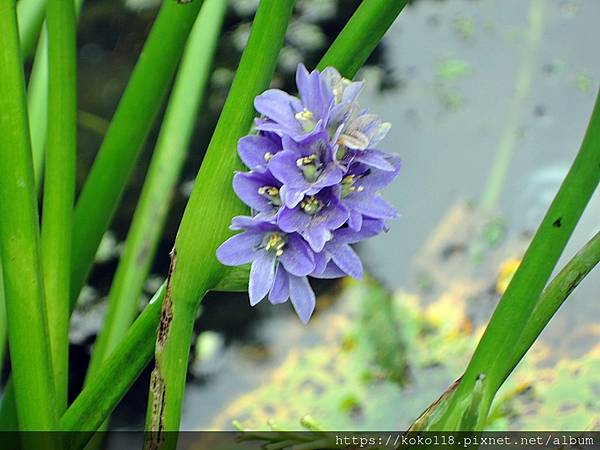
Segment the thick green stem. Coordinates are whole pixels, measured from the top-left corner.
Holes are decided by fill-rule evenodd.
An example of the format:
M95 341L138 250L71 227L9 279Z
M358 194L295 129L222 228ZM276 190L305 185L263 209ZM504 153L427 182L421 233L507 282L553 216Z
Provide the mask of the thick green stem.
M289 18L294 4L294 0L262 0L256 14L248 42L243 54L233 83L195 183L194 189L183 217L174 248L166 298L163 304L163 315L157 336L155 356L156 364L152 377L148 408L147 429L155 432L148 444L148 448L159 448L163 446L161 431L177 431L179 426L192 331L198 305L204 293L217 283L223 267L217 261L215 255L216 248L229 234L228 225L232 216L244 212L245 208L232 192L231 177L234 169L241 167L235 151L237 141L250 129L254 116L253 99L268 87L274 72L279 52L283 44Z
M165 292L164 284L152 298L149 304L133 324L124 338L121 346L106 359L95 375L92 382L85 386L82 391L60 420L59 425L60 430L67 431L78 431L71 434L72 440L68 448L75 449L83 448L96 431L110 414L119 401L151 359L154 349L154 342L148 335L149 330L155 332L160 319L161 307Z
M34 187L31 153L25 98L25 83L19 46L15 5L14 0L0 0L0 103L0 186L0 248L2 256L5 294L12 369L15 379L16 402L20 428L24 430L55 430L57 421L55 411L53 378L45 306L39 243L38 211Z
M71 301L75 302L91 267L99 244L112 218L127 181L160 108L184 48L186 41L203 1L195 0L187 4L165 0L154 24L122 98L76 205L73 235L72 274L71 283Z
M405 6L408 0L369 0L362 2L355 13L348 22L340 34L323 57L317 68L321 70L328 66L336 67L340 73L349 78L353 78L357 71L361 68ZM351 59L347 55L352 55Z
M545 288L536 305L515 347L511 361L504 373L503 381L507 378L526 353L569 295L600 261L600 231L575 255Z
M19 36L21 51L22 59L27 59L33 50L41 30L45 12L46 4L46 0L19 0L17 3L17 11Z
M477 420L472 426L479 430L483 425L496 392L502 383L513 362L514 346L520 339L539 297L587 204L595 190L600 179L600 95L599 95L586 133L579 152L548 211L527 250L520 266L499 303L481 339L458 388L450 400L448 409L438 422L431 424L432 429L454 430L466 428L461 423L464 414L471 404L472 396L477 383L481 384L482 394Z
M39 192L42 182L48 121L47 119L48 105L48 39L46 27L43 27L39 39L27 90L29 121L35 182L38 193ZM84 0L75 0L75 11L77 17Z
M215 50L227 4L220 0L206 0L199 14L190 36L174 86L146 179L109 295L106 319L95 346L87 377L91 377L122 339L135 317L140 296L154 256L169 208L172 192L177 182L197 120L197 116L209 75Z
M44 182L44 197L41 236L41 246L44 275L45 294L48 316L56 396L56 408L59 415L66 409L68 393L68 334L70 310L70 277L71 237L75 183L77 106L76 93L77 86L76 73L76 20L73 0L48 0L47 13L48 43L48 124L47 151Z

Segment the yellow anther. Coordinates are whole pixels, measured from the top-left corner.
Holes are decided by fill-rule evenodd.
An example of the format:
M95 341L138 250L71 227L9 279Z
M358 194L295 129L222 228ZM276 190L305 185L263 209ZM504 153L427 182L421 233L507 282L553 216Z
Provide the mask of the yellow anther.
M266 194L269 196L273 197L279 195L279 189L275 187L269 186L263 186L258 189L258 193L261 195L265 195Z
M269 237L265 246L265 251L270 251L275 250L276 256L280 256L283 254L283 250L285 246L285 241L282 235L277 233L272 233Z
M267 151L264 155L264 159L267 161L270 161L272 159L273 155L272 153L268 152Z
M298 120L304 121L308 121L312 120L314 116L312 112L305 108L302 111L295 114L295 118Z
M306 157L303 157L296 160L296 164L299 168L300 167L311 164L316 160L317 156L313 154Z
M359 186L357 189L358 192L360 192L364 191L364 186Z
M311 196L306 198L302 201L300 205L304 212L308 214L314 214L318 212L321 208L322 205L320 200L313 196Z

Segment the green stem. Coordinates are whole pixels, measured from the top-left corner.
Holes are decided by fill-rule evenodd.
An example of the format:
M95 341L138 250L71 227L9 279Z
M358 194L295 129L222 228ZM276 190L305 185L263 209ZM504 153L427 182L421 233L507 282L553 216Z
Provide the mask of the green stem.
M28 95L28 110L35 183L36 191L39 192L42 182L44 155L46 143L48 122L47 118L48 110L48 52L47 31L44 26L41 32L34 60L27 93Z
M50 430L56 428L53 376L49 350L50 346L47 327L39 243L38 213L33 178L33 172L25 98L25 84L18 38L15 4L13 0L0 0L0 103L0 186L0 248L2 256L11 363L15 381L16 402L20 428L24 430Z
M41 30L44 19L46 4L46 0L19 0L17 3L17 10L19 37L21 52L23 60L27 59L33 50Z
M56 395L57 409L59 416L66 409L68 393L68 334L70 310L70 267L72 222L75 184L77 104L76 95L77 84L76 75L76 20L73 0L48 0L47 13L48 45L48 136L44 183L44 197L41 236L41 246L44 275L45 294L48 316Z
M321 70L328 66L333 66L346 77L352 78L364 64L407 3L407 0L371 0L363 1L334 42L323 57L317 68ZM347 55L352 55L351 59Z
M155 355L156 364L152 375L148 409L147 429L154 432L147 448L163 448L161 431L178 431L188 363L189 348L198 305L206 291L215 286L222 272L222 267L216 260L215 253L217 246L229 235L228 226L231 217L247 210L232 193L231 178L234 169L241 167L235 151L237 141L248 132L254 118L253 99L268 87L273 75L295 0L262 0L257 11L247 45L242 56L237 72L198 175L177 236L173 253L166 298L163 304L163 316L157 337Z
M508 377L564 302L572 292L600 261L600 231L565 265L565 266L545 288L536 305L514 349L511 361L503 375L503 381Z
M499 303L481 339L458 388L450 400L448 409L438 422L432 424L432 429L456 430L462 428L461 421L472 400L471 395L479 379L483 391L475 428L481 430L496 392L502 383L506 373L510 372L513 359L514 343L519 341L538 299L579 219L596 188L600 179L600 96L599 94L583 141L579 152L548 211L527 250L520 266Z
M135 317L141 292L151 266L168 211L172 192L178 179L197 120L197 116L212 65L212 61L227 5L221 0L206 0L199 14L191 33L174 86L146 179L109 295L106 319L95 346L88 372L87 379L92 376L123 337Z
M75 302L94 260L95 253L115 211L129 175L135 164L148 134L158 113L183 50L187 38L203 1L196 0L185 4L173 1L164 1L134 70L76 205L73 234L73 245L71 287L71 301Z
M44 153L46 144L48 120L47 121L48 105L48 39L46 26L44 26L41 31L35 55L27 92L28 96L28 105L29 121L34 171L36 189L39 193L42 182L43 176ZM75 10L76 16L78 16L83 2L83 0L75 0Z
M77 431L72 433L69 448L74 449L84 448L88 441L111 413L116 405L151 359L154 349L154 342L149 336L148 330L155 332L160 319L161 307L165 292L164 284L157 292L129 330L118 349L109 356L95 375L92 382L87 384L79 395L60 420L59 429L65 431Z

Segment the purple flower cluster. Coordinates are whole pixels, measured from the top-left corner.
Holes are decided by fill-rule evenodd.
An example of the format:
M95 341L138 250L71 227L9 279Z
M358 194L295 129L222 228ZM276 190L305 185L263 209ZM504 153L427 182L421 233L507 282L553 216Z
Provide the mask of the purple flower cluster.
M307 323L315 307L315 296L306 276L319 278L362 277L363 269L360 259L350 245L378 234L385 229L385 220L397 217L398 212L377 193L391 182L401 169L398 156L373 149L389 131L390 124L381 121L378 116L360 108L356 100L364 84L347 80L331 67L310 73L300 64L296 76L300 99L277 89L268 90L255 99L255 107L262 116L254 124L259 134L243 137L238 144L239 156L250 171L235 174L233 184L236 195L253 210L253 217L240 216L233 219L231 229L243 231L222 244L217 251L217 257L225 265L236 266L252 262L248 288L252 306L267 297L272 304L282 303L290 299L301 320Z

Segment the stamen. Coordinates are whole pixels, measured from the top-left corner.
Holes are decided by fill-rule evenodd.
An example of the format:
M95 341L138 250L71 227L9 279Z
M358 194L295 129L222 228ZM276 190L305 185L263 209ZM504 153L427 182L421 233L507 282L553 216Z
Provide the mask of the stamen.
M318 177L318 169L315 163L317 159L317 155L313 154L306 157L303 157L296 160L296 164L302 171L305 179L310 182L315 182Z
M311 164L315 161L317 157L315 153L306 157L303 157L296 160L296 164L299 168L300 167Z
M295 118L300 121L310 121L312 120L314 116L312 112L305 108L302 111L295 114Z
M299 121L303 129L306 133L313 131L316 125L313 119L315 115L310 111L305 108L304 110L295 114L295 118Z
M263 186L258 189L258 194L262 196L267 197L270 202L275 206L281 206L280 192L277 187L269 186Z
M356 179L355 175L348 175L342 179L342 198L346 197L351 193L355 191L361 192L361 191L365 189L361 186L358 187L358 188L354 185L356 181Z
M306 213L310 215L314 215L320 211L323 205L320 200L313 196L309 196L302 201L300 205L302 210Z
M272 153L268 152L267 151L264 155L264 159L267 161L270 161L272 159L273 155Z
M282 234L278 233L272 233L267 237L265 247L265 251L269 252L274 251L276 256L280 256L283 254L283 250L286 244L285 238Z

